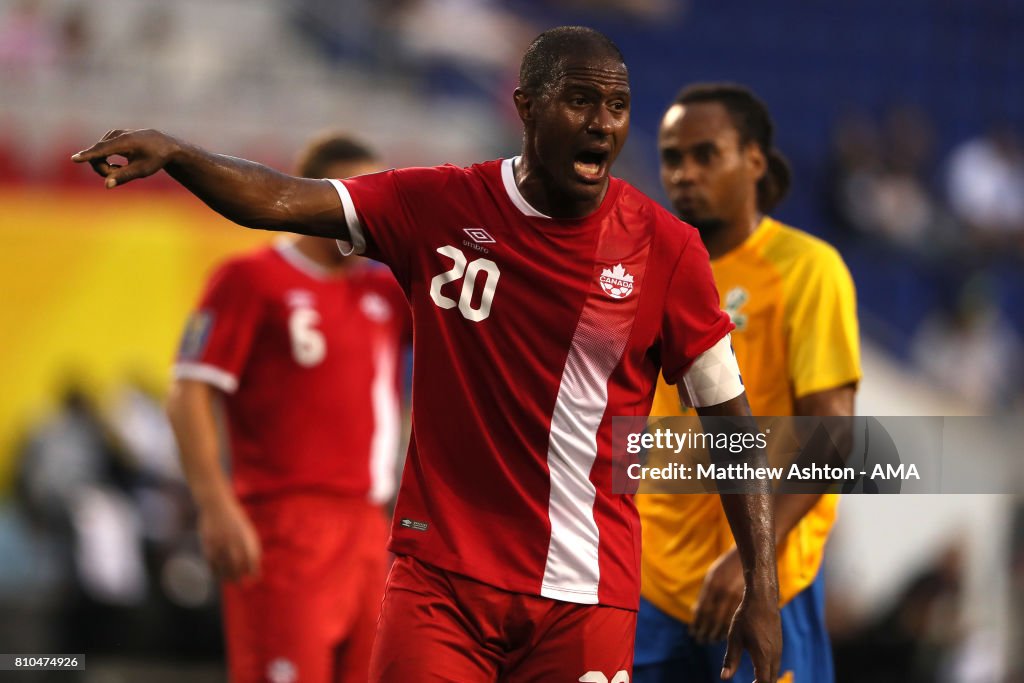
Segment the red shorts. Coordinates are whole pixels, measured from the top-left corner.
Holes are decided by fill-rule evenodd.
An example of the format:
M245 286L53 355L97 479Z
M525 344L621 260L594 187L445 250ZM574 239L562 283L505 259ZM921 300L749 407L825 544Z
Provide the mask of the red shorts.
M263 545L259 580L223 584L223 610L230 679L231 683L333 683L365 681L387 569L387 528L383 511L369 502L315 494L295 494L244 505Z
M574 604L537 596L507 592L469 578L442 570L402 555L392 564L380 617L370 671L371 683L578 683L628 683L631 673L637 612L607 606Z

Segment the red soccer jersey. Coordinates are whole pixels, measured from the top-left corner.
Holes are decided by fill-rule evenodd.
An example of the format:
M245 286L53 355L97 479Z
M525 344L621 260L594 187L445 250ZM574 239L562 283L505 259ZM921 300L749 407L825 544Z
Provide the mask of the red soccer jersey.
M344 206L354 249L390 265L412 306L414 322L413 433L392 529L391 550L504 589L579 603L599 603L630 609L638 607L640 534L638 517L631 496L611 494L611 417L648 415L660 367L674 383L694 359L732 329L728 316L721 312L707 254L697 233L625 182L613 178L599 211L581 220L553 220L532 209L515 186L512 159L459 168L452 166L391 171L334 182Z
M340 274L331 274L299 252L291 243L283 242L227 262L214 273L187 327L175 367L175 377L205 381L226 392L226 410L230 435L232 479L236 493L243 499L292 491L324 491L385 502L394 493L394 466L400 427L398 387L399 347L410 326L408 306L389 272L362 263Z

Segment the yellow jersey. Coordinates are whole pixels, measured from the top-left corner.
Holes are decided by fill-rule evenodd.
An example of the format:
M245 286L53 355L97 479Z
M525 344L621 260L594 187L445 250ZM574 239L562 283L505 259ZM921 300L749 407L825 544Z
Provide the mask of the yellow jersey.
M744 243L711 263L723 307L736 326L731 339L753 415L767 416L793 415L794 398L842 386L860 380L859 340L854 285L842 258L831 245L806 233L765 217ZM692 621L694 608L705 577L715 559L735 545L718 495L640 494L635 497L643 521L642 595L665 613L687 623ZM813 581L820 567L826 539L835 519L838 496L825 494L788 535L778 549L781 604L785 604ZM664 416L683 414L676 389L660 379L651 415Z

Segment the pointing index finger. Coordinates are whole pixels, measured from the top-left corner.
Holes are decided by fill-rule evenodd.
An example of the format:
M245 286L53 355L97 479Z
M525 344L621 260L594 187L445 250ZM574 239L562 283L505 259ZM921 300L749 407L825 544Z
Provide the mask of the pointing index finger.
M108 151L108 143L100 141L89 148L75 153L71 158L75 163L90 162L100 159L104 159L108 156L116 152Z
M121 154L125 153L123 135L124 131L118 130L112 130L105 134L103 138L87 149L78 152L71 157L72 161L79 163L105 159L110 156L117 154Z

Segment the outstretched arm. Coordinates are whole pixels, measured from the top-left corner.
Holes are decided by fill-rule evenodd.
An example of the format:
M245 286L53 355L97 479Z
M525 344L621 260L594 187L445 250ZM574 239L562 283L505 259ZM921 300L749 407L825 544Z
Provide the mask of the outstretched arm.
M722 675L723 679L733 677L744 649L750 653L756 677L756 683L775 683L778 676L782 644L781 625L778 606L778 585L775 553L774 520L770 483L759 482L757 492L741 494L722 494L721 500L735 540L743 572L745 589L739 606L736 610L729 629L726 655ZM757 427L751 415L746 395L742 394L721 404L696 409L701 417L728 416L750 421L740 425L741 429L756 433ZM765 466L763 451L754 450L755 457L763 462L748 462L753 468Z
M280 230L315 236L347 240L349 235L344 213L336 191L328 182L290 176L250 161L214 153L155 130L111 130L93 146L72 156L75 163L90 163L95 171L104 178L108 189L152 175L162 169L214 210L230 220L249 228ZM109 159L116 156L124 157L128 163L121 165L111 163Z

